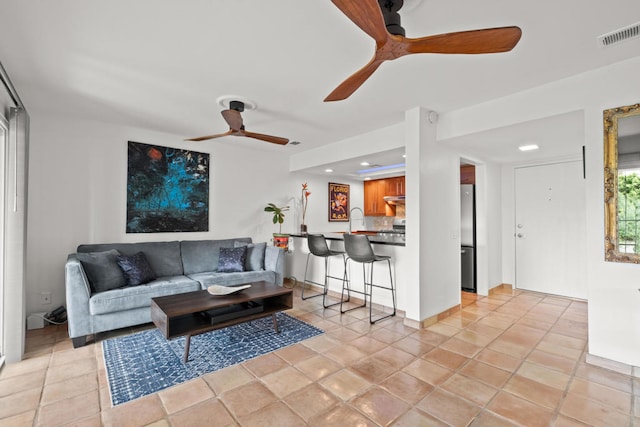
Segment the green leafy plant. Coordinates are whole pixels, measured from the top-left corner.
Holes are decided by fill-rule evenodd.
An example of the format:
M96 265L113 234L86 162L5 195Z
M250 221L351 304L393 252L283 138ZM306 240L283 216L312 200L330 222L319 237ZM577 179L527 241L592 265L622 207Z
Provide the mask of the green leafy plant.
M289 206L279 207L272 203L268 203L268 204L264 209L265 212L273 213L273 224L279 224L279 234L282 234L281 230L282 224L284 221L284 216L285 218L284 212L289 210Z

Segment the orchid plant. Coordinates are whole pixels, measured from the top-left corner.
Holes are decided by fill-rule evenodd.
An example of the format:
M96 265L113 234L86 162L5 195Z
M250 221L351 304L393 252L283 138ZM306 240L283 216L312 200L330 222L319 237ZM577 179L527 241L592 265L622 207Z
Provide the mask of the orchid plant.
M308 202L308 197L310 196L311 192L309 191L307 183L306 182L302 184L302 194L301 198L302 208L302 220L301 224L305 225L305 219Z

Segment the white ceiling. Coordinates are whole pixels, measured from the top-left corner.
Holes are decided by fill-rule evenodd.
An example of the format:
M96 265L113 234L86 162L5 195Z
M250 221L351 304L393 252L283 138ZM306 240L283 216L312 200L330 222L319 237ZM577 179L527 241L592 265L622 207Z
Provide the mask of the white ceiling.
M77 116L157 130L187 137L225 132L227 128L215 99L231 93L254 100L259 108L243 113L246 130L286 137L302 144L282 146L230 137L202 144L246 144L258 150L276 150L288 155L400 122L405 111L418 105L443 113L523 90L639 55L640 37L603 49L597 43L596 36L640 21L640 0L610 0L605 2L579 0L520 2L509 0L406 0L400 15L409 38L456 31L512 25L522 27L523 38L512 52L492 55L411 55L383 64L365 84L344 102L323 103L327 94L370 59L375 43L349 20L328 0L303 1L297 0L250 1L172 0L0 0L0 59L28 109L51 110ZM448 142L503 162L504 145L525 129L534 137L543 123L530 123L519 129L502 129L473 138ZM583 119L569 113L566 133L576 136L571 126Z

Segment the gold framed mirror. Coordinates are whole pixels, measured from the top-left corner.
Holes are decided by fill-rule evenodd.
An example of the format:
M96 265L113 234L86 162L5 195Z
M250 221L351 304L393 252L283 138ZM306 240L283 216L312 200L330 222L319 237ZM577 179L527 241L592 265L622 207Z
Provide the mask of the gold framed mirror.
M611 108L603 112L604 136L604 184L605 218L605 260L613 262L640 263L640 104Z

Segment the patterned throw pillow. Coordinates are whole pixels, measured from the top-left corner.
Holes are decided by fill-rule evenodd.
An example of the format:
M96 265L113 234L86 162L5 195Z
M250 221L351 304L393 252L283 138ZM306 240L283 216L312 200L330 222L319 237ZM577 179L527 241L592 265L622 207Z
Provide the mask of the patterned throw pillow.
M127 286L135 286L147 283L157 278L143 252L139 252L133 255L122 255L117 257L117 262L123 272Z
M219 250L218 272L240 272L245 271L245 266L247 251L247 247L229 248L224 248L224 247Z

